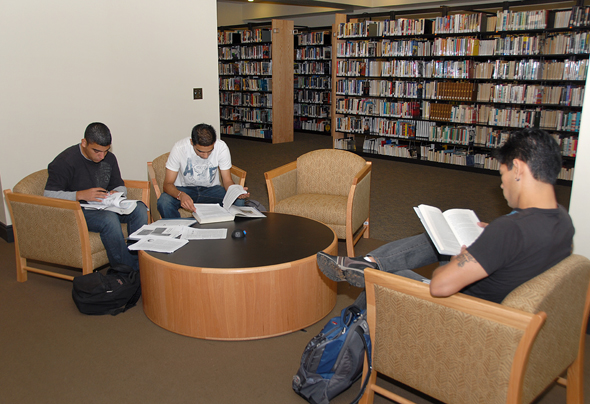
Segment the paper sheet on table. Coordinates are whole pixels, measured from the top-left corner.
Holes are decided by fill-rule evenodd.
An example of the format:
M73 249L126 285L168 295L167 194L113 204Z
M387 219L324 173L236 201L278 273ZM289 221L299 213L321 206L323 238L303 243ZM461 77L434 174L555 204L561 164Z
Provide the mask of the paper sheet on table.
M203 229L199 228L183 227L181 237L181 239L190 240L218 239L227 239L227 229Z
M153 224L148 225L144 225L139 229L127 237L132 240L139 240L148 237L169 238L171 239L176 238L181 235L183 226L157 226Z
M156 252L167 253L171 253L177 250L183 246L188 243L188 240L182 239L171 239L158 237L150 238L152 237L147 237L142 239L136 243L129 246L129 250L144 250Z
M172 227L175 226L190 226L196 222L197 221L193 218L189 218L185 219L160 219L150 224L153 226Z

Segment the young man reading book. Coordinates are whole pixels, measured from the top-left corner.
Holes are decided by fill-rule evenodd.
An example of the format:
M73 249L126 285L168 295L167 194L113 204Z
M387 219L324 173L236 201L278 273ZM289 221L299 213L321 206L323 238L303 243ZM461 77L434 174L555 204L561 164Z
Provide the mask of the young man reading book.
M55 198L86 202L100 202L113 192L122 192L125 196L127 191L121 176L117 160L114 154L110 152L112 138L109 128L102 123L91 123L86 129L81 143L70 147L58 155L48 166L48 178L44 192L45 196ZM131 211L121 214L111 211L90 209L83 207L83 211L89 231L99 233L111 265L120 264L129 265L138 271L139 267L137 254L129 252L120 223L127 223L130 235L147 223L147 207L141 202L137 202Z
M318 253L317 261L322 272L331 279L338 281L347 281L357 287L364 287L363 269L369 267L430 283L430 293L436 297L445 297L460 292L494 302L500 303L512 290L553 266L571 254L574 227L566 210L557 203L553 186L561 169L561 154L556 141L543 130L527 129L512 134L496 155L500 163L501 185L505 199L513 211L489 224L481 223L485 230L469 247L463 246L459 254L452 257L448 263L441 260L429 237L424 234L389 243L371 252L365 257L352 258L331 256L324 253ZM411 270L439 261L442 265L434 271L431 282Z
M173 146L166 164L166 172L163 187L163 192L157 202L157 208L162 218L179 218L181 213L177 210L181 207L195 213L194 203L222 203L227 190L233 183L230 172L232 164L229 148L223 140L218 140L215 130L212 126L205 124L198 124L192 130L191 137L180 140ZM249 197L248 193L239 196L236 205L244 205L243 199ZM224 187L220 183L220 176L223 181Z

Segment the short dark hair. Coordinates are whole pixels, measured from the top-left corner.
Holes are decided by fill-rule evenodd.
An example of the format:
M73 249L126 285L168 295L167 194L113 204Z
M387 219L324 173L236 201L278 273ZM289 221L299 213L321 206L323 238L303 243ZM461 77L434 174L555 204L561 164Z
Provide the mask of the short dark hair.
M207 124L202 123L197 125L192 129L191 138L193 145L208 146L212 145L216 142L217 138L216 131L212 126Z
M92 143L97 144L101 146L110 146L112 142L112 137L109 128L103 123L96 122L88 125L86 129L84 134L84 138L88 143Z
M557 142L553 137L545 131L540 129L525 129L511 134L506 142L496 151L495 155L499 162L506 165L510 171L512 168L514 159L519 159L526 163L535 179L544 183L555 184L556 181L562 167L561 151Z

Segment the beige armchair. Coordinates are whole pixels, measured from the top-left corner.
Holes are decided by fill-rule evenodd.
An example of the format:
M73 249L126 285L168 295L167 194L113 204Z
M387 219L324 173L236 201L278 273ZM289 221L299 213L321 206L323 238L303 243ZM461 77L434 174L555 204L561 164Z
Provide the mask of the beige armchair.
M544 273L527 282L509 294L500 305L461 294L445 298L431 298L428 285L412 280L372 269L365 269L368 320L373 348L372 355L373 371L361 403L372 403L375 392L399 402L411 402L376 385L377 373L383 374L446 403L484 404L507 403L530 403L555 381L567 386L567 403L583 404L583 368L585 335L589 311L590 260L582 256L572 255ZM567 380L560 377L567 370Z
M307 153L299 157L296 161L265 173L266 182L269 196L269 211L302 216L322 222L334 230L338 238L346 240L347 252L348 256L354 256L354 246L362 236L369 237L369 211L371 174L372 164L359 156L347 151L332 149L323 149Z
M157 208L157 200L160 196L163 189L163 185L166 172L166 168L165 166L168 159L169 153L166 153L161 155L152 161L147 163L148 177L151 184L152 194L151 192L150 210L152 213L154 220L161 219ZM233 165L230 170L230 171L234 184L238 184L244 187L247 172ZM182 208L178 210L183 218L192 217L192 213L187 210ZM224 184L220 177L220 181Z
M88 231L82 210L78 202L45 197L43 195L48 176L47 169L36 172L26 177L14 186L14 193L9 189L4 192L13 225L16 252L17 280L24 283L27 279L27 272L33 272L68 280L72 280L74 276L32 266L29 260L82 269L82 274L87 274L109 262L99 234ZM141 200L147 205L149 201L149 181L125 181L129 199ZM127 224L122 224L125 233Z

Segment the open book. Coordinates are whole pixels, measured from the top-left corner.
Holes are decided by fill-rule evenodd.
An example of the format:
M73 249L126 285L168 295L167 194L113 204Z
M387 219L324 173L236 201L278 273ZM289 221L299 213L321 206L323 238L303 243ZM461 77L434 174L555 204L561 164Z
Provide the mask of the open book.
M427 205L422 204L414 208L424 227L440 254L447 255L456 255L460 253L462 245L469 246L482 234L483 228L478 225L479 220L474 211L467 209L452 209L448 210L443 213L440 209Z
M235 184L229 187L223 200L223 206L216 204L194 204L196 211L192 213L200 224L213 223L228 221L233 221L236 216L255 218L266 216L253 207L237 206L232 206L236 199L241 195L247 193L242 186Z
M99 202L90 201L80 205L87 209L103 210L107 210L112 211L119 214L129 214L135 209L137 201L135 200L128 200L122 192L114 192L103 199Z

